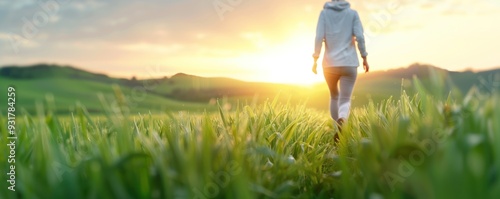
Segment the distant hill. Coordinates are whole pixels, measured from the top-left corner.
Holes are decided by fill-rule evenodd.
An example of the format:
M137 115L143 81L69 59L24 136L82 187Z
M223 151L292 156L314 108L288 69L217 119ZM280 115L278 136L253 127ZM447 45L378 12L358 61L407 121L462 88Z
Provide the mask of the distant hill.
M416 77L422 80L427 80L430 76L430 72L432 71L446 78L449 78L449 83L458 88L465 93L474 85L480 88L490 86L492 85L486 85L500 80L500 68L496 69L478 72L474 72L470 71L460 72L450 71L426 64L421 64L415 63L406 68L390 69L392 70L373 72L366 74L360 76L359 81L360 82L372 84L374 80L375 81L386 80L390 80L394 84L398 83L400 87L402 79L411 80Z
M142 80L113 78L103 74L94 73L69 66L64 66L45 64L38 64L31 66L9 66L0 68L0 89L5 90L8 85L15 85L19 92L19 105L26 108L29 112L34 112L36 101L43 101L48 93L54 96L58 111L65 112L78 101L85 105L93 112L101 112L101 103L97 97L98 93L104 95L111 101L114 94L113 85L119 86L132 106L130 106L133 111L163 110L215 110L213 100L226 97L230 101L253 101L256 95L260 101L273 98L279 94L283 100L293 100L290 102L301 102L308 98L308 106L327 110L329 96L327 86L323 83L311 88L289 85L265 83L248 82L227 78L208 78L179 73L169 78ZM392 96L399 96L404 82L404 89L411 93L411 79L418 76L429 89L436 85L430 85L430 70L450 79L447 83L458 87L462 92L466 92L474 85L484 89L500 89L496 85L500 80L500 69L478 72L452 72L429 65L421 64L414 64L408 67L364 74L360 73L354 93L353 106L361 106L367 103L370 99L376 102ZM0 105L0 112L4 109Z
M30 112L36 112L35 102L43 102L48 94L54 96L57 111L62 113L67 112L73 107L77 101L83 104L92 112L101 112L102 108L98 95L105 95L108 100L112 100L115 92L112 86L117 86L121 89L131 106L132 111L143 111L153 110L157 111L172 110L190 110L195 111L216 110L215 104L208 104L215 99L227 97L233 100L252 97L259 93L271 96L275 96L278 91L291 86L265 83L253 83L227 78L206 78L180 73L168 78L142 80L113 78L103 74L94 73L69 66L63 66L47 64L39 64L30 66L8 66L0 68L0 89L6 90L8 85L14 85L18 91L18 106L26 109ZM0 104L0 112L4 110Z
M52 78L63 77L67 78L88 79L110 79L107 75L88 72L86 71L69 66L62 66L51 64L39 64L31 66L24 67L14 66L8 66L0 68L0 77L6 77L16 79L25 79Z
M415 63L416 64L413 64L408 67L388 70L386 71L377 71L368 73L362 76L364 78L401 78L410 79L414 76L421 77L428 77L431 70L448 73L449 71L431 65Z
M406 68L401 68L384 71L371 72L367 74L359 75L354 94L356 99L352 103L359 106L366 103L365 99L371 99L376 102L385 99L389 96L399 97L402 88L408 93L413 95L414 91L412 85L413 76L422 81L425 87L431 90L435 90L438 85L433 85L431 78L431 71L444 78L447 82L442 82L445 89L443 95L448 95L451 88L458 88L461 94L465 94L474 86L483 91L489 92L495 89L500 90L500 69L489 70L480 72L473 72L469 71L463 72L457 72L445 70L428 64L413 64Z

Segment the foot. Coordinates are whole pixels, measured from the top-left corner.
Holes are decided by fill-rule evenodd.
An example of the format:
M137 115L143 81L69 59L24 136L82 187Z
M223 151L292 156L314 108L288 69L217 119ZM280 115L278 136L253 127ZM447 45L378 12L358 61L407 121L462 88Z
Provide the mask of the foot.
M337 123L338 131L334 136L334 142L337 143L338 143L340 139L339 140L339 135L342 131L342 126L345 122L345 119L343 118L341 118L336 121Z
M340 139L339 136L340 132L336 132L338 133L335 133L334 138L334 143L337 144L338 143Z
M340 127L345 123L346 119L342 118L339 118L337 121L337 123L339 124L339 128Z

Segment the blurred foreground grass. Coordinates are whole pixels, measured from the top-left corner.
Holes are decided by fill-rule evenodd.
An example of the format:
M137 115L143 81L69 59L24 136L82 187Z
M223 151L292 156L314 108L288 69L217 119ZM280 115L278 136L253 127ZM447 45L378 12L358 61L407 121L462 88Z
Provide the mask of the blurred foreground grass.
M51 105L39 106L37 115L23 114L17 118L16 179L16 192L9 191L5 173L0 183L0 198L75 198L316 198L493 198L500 195L499 169L500 165L500 96L497 92L481 93L473 89L466 96L442 94L438 79L434 90L426 90L415 80L419 95L408 96L402 91L401 100L396 101L389 99L380 104L371 103L352 112L338 147L333 145L333 135L336 131L327 113L315 111L300 105L281 103L276 100L260 105L238 105L234 111L228 111L221 105L218 113L190 114L184 112L159 115L129 115L124 102L118 107L113 107L102 101L106 115L98 118L89 114L83 106L78 107L71 118L62 120L50 110ZM6 119L4 114L0 124L1 133L0 144L0 166L2 173L8 172Z

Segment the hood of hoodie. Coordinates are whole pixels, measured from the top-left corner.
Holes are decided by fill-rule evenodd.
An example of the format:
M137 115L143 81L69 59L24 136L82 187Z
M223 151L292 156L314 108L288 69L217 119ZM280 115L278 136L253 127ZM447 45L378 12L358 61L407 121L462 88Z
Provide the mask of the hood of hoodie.
M340 11L344 10L348 8L350 8L350 3L346 1L333 2L333 1L331 2L326 2L324 6L324 9L332 9L336 11Z

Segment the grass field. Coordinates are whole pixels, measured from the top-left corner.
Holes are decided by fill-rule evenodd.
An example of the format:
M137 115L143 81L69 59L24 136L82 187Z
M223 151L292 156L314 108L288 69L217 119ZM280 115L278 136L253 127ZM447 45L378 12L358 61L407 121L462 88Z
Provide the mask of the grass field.
M151 111L156 112L167 110L182 111L180 110L195 111L202 111L206 109L216 109L209 107L205 104L177 101L159 96L146 93L142 90L126 87L114 88L119 85L113 84L107 84L95 81L88 81L76 79L61 78L39 79L14 79L2 78L0 81L0 88L5 91L9 85L13 85L17 90L17 104L24 109L31 113L36 113L36 104L44 102L48 97L53 106L52 112L68 115L76 109L76 102L83 104L90 113L101 113L102 107L101 98L110 101L116 101L114 97L116 90L120 90L123 94L124 99L128 104L129 109L138 112L147 112Z
M333 136L336 131L327 112L310 109L303 105L283 102L277 98L260 105L242 104L233 106L230 111L224 103L220 102L218 111L192 114L185 112L166 112L160 115L130 113L122 93L116 92L117 107L111 106L109 100L103 100L104 115L96 118L82 106L76 106L72 115L60 117L52 111L50 103L39 107L37 114L18 113L16 130L18 138L16 145L16 192L9 191L5 174L0 183L0 198L12 199L17 198L75 198L319 198L494 198L500 194L499 170L500 166L500 95L496 91L485 93L473 89L465 97L441 94L442 82L435 82L434 90L427 90L415 79L414 85L419 94L409 97L402 91L399 101L388 99L381 103L371 103L353 110L337 147L333 143ZM3 171L9 171L6 118L4 111L1 118L0 165Z

